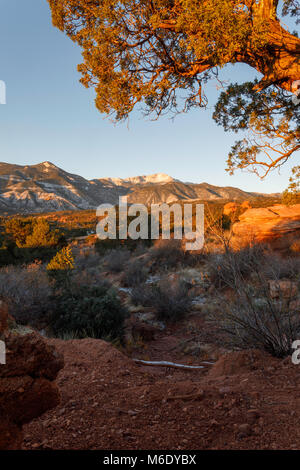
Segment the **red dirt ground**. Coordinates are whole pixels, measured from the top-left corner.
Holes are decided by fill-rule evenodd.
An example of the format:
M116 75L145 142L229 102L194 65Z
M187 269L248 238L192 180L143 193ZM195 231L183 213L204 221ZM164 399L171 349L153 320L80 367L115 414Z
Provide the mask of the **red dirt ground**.
M299 426L300 412L300 366L293 365L290 359L276 360L264 353L255 351L232 353L220 359L212 368L198 371L185 371L136 365L132 360L110 345L100 340L86 339L68 341L50 340L65 357L65 368L59 373L58 382L62 394L61 405L24 427L24 449L83 449L138 450L239 449L296 449L300 447L300 430ZM162 361L170 358L159 356Z

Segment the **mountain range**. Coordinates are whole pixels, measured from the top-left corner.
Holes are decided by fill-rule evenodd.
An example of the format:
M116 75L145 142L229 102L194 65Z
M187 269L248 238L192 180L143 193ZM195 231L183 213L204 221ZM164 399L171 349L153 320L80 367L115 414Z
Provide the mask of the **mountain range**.
M132 177L127 179L115 178L103 178L88 180L80 176L66 172L52 163L47 161L40 164L23 166L6 163L0 163L0 214L45 212L71 210L96 209L100 204L105 203L117 204L120 196L128 195L128 203L154 204L153 203L200 200L205 201L215 201L219 200L238 201L250 200L253 198L271 196L258 193L248 192L232 187L219 187L204 183L198 184L181 182L166 174L160 173L152 175Z

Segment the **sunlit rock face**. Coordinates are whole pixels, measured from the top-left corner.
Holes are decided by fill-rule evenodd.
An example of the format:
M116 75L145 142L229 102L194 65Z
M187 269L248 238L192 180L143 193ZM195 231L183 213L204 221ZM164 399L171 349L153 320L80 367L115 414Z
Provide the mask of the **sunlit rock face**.
M267 208L249 209L239 217L239 221L233 227L234 234L242 239L245 238L257 242L262 242L271 243L279 247L285 248L295 240L300 240L300 204L291 206L277 205Z

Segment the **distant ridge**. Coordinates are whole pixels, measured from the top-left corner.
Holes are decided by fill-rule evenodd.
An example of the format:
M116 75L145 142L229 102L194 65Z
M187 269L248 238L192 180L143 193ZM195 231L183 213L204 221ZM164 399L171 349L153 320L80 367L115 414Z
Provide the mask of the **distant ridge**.
M164 202L168 203L180 200L188 201L197 200L211 201L222 200L241 201L259 197L270 196L258 193L246 192L240 189L231 187L219 187L204 183L200 184L186 183L177 180L166 174L162 173L132 177L126 179L118 178L104 178L88 180L80 176L67 172L48 161L33 165L27 165L23 166L6 163L0 163L0 214L44 212L67 210L96 209L100 204L105 203L117 204L120 196L127 195L129 203L137 203L150 204Z
M147 175L132 177L126 179L118 178L102 178L101 181L108 181L118 186L123 186L129 184L160 184L167 183L175 181L172 177L164 173L156 173L158 174Z

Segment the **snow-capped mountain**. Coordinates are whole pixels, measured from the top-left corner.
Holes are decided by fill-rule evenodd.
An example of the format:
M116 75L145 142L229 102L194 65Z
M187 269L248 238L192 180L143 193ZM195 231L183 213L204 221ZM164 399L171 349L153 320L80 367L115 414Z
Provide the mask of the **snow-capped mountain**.
M148 204L164 202L168 203L179 200L244 200L263 195L246 192L236 188L227 187L225 188L213 186L206 183L199 184L185 183L179 181L166 174L161 173L145 176L138 176L126 179L116 178L105 178L89 180L75 174L68 173L50 162L45 162L35 165L28 165L24 166L5 163L0 163L0 214L19 213L48 212L52 211L67 210L96 209L100 204L105 203L117 204L120 196L127 195L129 203L139 203Z
M101 181L107 181L112 183L118 186L142 184L161 184L168 183L176 181L175 179L168 175L164 173L156 173L158 174L147 175L132 177L126 179L118 178L102 178Z

